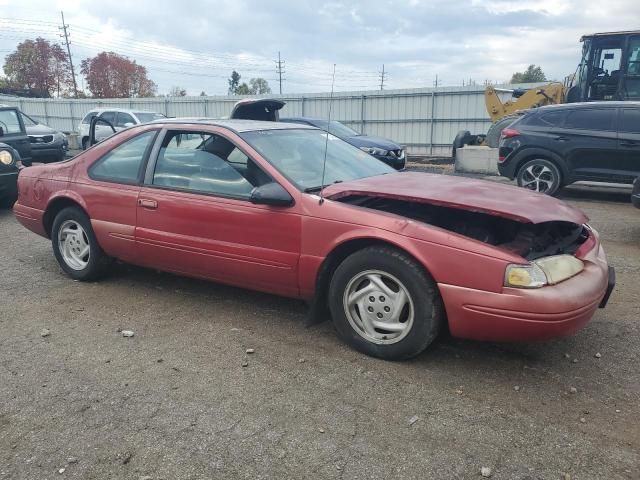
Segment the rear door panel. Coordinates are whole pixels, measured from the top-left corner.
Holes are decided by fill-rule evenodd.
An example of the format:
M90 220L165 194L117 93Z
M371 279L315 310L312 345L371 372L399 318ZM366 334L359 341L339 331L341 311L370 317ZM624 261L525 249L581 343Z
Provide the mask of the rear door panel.
M624 158L625 169L629 174L630 178L640 176L640 108L622 108L620 112L619 131L618 136L619 144L619 148Z

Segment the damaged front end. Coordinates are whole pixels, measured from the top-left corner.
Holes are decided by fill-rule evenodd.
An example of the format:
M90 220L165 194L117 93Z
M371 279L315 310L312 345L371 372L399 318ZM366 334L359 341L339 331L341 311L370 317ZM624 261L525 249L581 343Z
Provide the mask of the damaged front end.
M399 215L447 230L463 236L489 244L516 254L529 261L556 255L573 255L589 237L588 226L567 221L547 221L540 223L527 223L498 215L414 201L367 195L349 195L336 199L341 202Z

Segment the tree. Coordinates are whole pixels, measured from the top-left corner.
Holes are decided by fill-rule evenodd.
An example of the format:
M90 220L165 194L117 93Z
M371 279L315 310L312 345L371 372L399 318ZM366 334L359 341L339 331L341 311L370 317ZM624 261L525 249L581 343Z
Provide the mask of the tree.
M41 96L64 95L73 90L73 82L68 55L60 45L39 37L34 40L28 39L18 45L13 53L7 55L3 69L7 77L7 81L13 88L36 91Z
M124 56L119 55L113 52L102 52L92 58L87 58L81 62L81 72L85 77L90 91L94 97L105 98L148 97L154 96L157 88L156 84L148 78L146 68Z
M259 78L251 78L249 82L250 86L251 93L256 94L266 94L273 93L268 83L268 81L262 78L258 77Z
M187 94L186 90L181 87L177 86L173 86L169 92L169 96L172 97L183 97L187 95Z
M241 77L239 73L234 70L233 71L228 81L229 87L228 91L230 95L234 95L238 93L237 91L240 84L240 79Z
M540 66L536 66L531 63L524 72L518 72L514 73L511 79L511 83L532 83L543 82L547 80L545 75Z
M200 95L198 96L207 96L206 92L205 91L201 91Z
M246 83L245 81L236 88L235 94L238 95L249 95L254 93L251 89Z

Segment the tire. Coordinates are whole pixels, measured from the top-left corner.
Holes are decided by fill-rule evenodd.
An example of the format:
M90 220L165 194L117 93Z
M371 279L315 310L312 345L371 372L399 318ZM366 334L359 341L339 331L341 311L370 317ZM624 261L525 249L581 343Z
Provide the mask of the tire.
M61 267L69 277L75 280L84 281L90 281L98 279L106 273L111 260L104 252L98 243L87 215L80 209L76 207L67 207L59 212L56 216L52 225L51 237L54 254ZM83 253L84 248L88 248L87 254Z
M457 149L462 148L466 145L471 143L471 135L469 131L463 130L458 132L458 133L454 139L452 146L452 158L456 159L455 158Z
M554 195L562 185L562 178L561 173L557 166L552 162L546 159L540 158L526 161L518 170L516 177L518 186L549 195Z
M436 284L418 263L403 252L392 247L368 247L350 255L338 266L332 278L329 289L329 305L335 327L340 338L355 349L368 355L386 360L405 360L416 356L426 349L436 338L444 319L444 311ZM381 329L381 325L391 326L393 330Z
M15 196L12 196L8 197L0 198L0 208L4 208L11 209L16 201L17 201L17 197Z
M492 124L487 133L485 141L488 146L492 148L498 148L502 131L507 128L520 117L517 115L510 115L502 118L496 122Z
M81 142L82 150L86 150L88 147L89 140L88 137L83 137Z

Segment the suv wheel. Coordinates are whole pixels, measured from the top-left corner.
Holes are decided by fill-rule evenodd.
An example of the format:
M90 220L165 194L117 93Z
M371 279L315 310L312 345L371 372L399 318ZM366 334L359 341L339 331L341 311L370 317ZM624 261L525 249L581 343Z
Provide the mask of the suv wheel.
M366 354L387 360L401 360L416 356L429 346L435 339L443 322L444 312L437 287L433 279L411 258L405 253L389 247L371 247L356 252L343 261L334 273L329 290L329 303L334 324L339 336L352 347Z
M516 177L518 186L549 195L555 194L561 185L561 175L557 166L551 161L544 159L534 159L528 161L521 166Z

